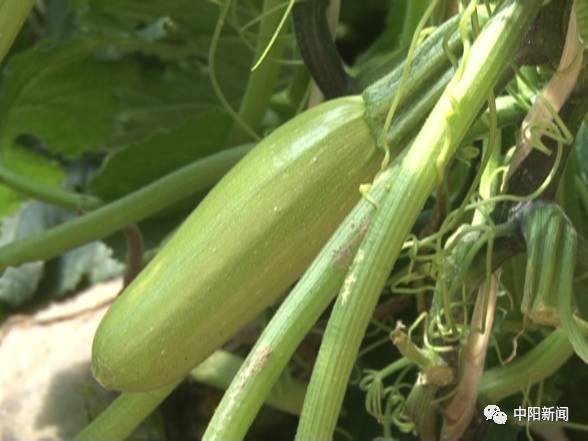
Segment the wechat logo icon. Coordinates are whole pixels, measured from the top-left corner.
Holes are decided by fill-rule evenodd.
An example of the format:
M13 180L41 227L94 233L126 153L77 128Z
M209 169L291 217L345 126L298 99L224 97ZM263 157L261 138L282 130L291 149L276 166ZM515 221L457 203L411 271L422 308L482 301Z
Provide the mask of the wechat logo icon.
M494 423L501 425L506 424L507 418L506 413L502 412L497 405L487 405L484 409L483 413L487 420L492 419Z

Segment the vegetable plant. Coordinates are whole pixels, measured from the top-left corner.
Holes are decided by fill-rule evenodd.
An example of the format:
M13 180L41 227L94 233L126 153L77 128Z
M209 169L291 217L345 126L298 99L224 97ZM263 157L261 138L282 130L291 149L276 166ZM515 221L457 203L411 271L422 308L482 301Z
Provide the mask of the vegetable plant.
M125 263L102 277L124 276L125 288L108 309L93 338L91 368L97 383L120 394L78 434L76 440L125 440L178 389L195 387L194 381L223 390L210 410L193 412L198 429L176 427L161 437L212 440L264 439L262 415L271 406L281 417L265 423L271 436L299 440L362 439L444 441L510 439L583 439L588 423L582 390L588 378L588 303L583 295L588 279L588 135L587 0L401 0L366 2L310 0L135 1L84 0L32 2L0 1L0 54L4 70L0 100L0 180L5 204L0 259L0 298L4 317L48 300L35 293L54 277L55 267L65 272L88 243L107 248L105 260ZM59 208L62 218L28 232L8 234L15 215L29 209L30 198ZM557 408L557 418L522 418L520 410ZM17 292L2 288L19 276L36 282ZM52 296L65 296L78 287L61 284ZM488 406L504 410L504 421L487 413ZM92 268L80 268L77 280L88 279Z

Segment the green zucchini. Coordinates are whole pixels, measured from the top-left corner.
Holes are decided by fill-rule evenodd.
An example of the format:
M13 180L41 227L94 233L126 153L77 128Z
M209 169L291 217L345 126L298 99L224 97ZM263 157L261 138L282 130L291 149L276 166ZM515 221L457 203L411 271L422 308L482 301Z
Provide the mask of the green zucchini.
M269 135L226 175L193 212L156 257L113 304L100 324L93 342L92 367L95 377L105 388L133 392L149 391L175 382L234 335L266 307L272 304L303 272L360 196L358 185L371 181L382 161L382 155L377 148L370 128L364 119L365 107L361 96L332 100L301 114Z

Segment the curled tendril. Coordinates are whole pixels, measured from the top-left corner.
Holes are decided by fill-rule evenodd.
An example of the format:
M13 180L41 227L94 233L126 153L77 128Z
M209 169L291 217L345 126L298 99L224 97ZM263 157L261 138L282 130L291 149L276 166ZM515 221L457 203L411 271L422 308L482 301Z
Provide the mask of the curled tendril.
M482 248L486 254L484 277L489 280L493 271L492 265L495 240L510 233L507 224L496 224L490 214L494 205L503 201L524 202L536 199L553 181L562 160L564 146L574 141L572 134L555 109L528 77L517 67L513 66L517 81L521 87L517 88L510 84L506 90L524 110L531 111L533 104L531 96L540 101L549 114L548 118L532 122L524 128L524 140L533 148L551 154L556 154L549 174L535 190L525 195L505 193L505 184L508 168L508 155L484 176L485 188L496 188L497 195L479 191L482 176L495 149L500 147L495 97L492 93L488 96L489 122L489 131L479 169L467 194L457 208L448 213L436 232L420 238L413 234L408 237L402 248L402 257L408 259L407 265L390 278L388 286L393 293L412 294L433 293L438 303L428 312L422 314L411 323L408 335L409 340L423 322L423 344L427 349L440 353L455 350L473 330L468 319L473 306L464 277ZM384 425L384 433L390 433L391 425L410 431L411 424L402 413L405 399L398 378L394 386L387 386L382 371L365 371L361 386L366 392L366 409ZM471 47L470 38L479 34L476 9L481 2L474 0L462 6L464 10L459 29L464 49L462 63L458 64L457 56L449 51L449 35L445 38L443 44L448 58L456 67L456 79L460 76ZM455 261L455 250L464 240L471 241L470 247L457 265ZM515 302L509 292L503 291L510 301L507 309L498 307L497 312L506 315L515 308ZM502 355L497 340L492 336L494 346L501 364L508 362ZM476 210L476 223L464 224L465 216ZM433 404L447 400L455 391L449 390L447 394L435 399ZM545 138L554 141L556 145L555 153L545 145ZM488 306L488 290L484 294L484 317ZM490 2L484 0L487 10L492 13ZM394 112L393 105L389 111L390 125ZM500 185L493 187L489 184L498 179ZM453 108L447 114L448 124L452 114Z
M428 7L418 24L410 44L398 89L387 113L379 144L383 147L385 154L381 168L383 171L389 165L390 159L390 147L388 143L387 136L392 123L393 118L401 100L408 81L410 72L415 57L417 45L422 42L422 33L425 28L425 26L440 2L440 0L433 0ZM430 28L427 28L428 32L430 32Z
M260 56L251 69L253 71L258 68L269 53L285 24L295 4L295 0L289 0L284 13L276 29L266 47Z
M385 368L381 370L368 370L364 371L362 379L359 384L360 389L366 392L365 406L367 411L381 423L383 422L385 416L388 412L384 413L382 403L385 398L399 393L397 385L402 379L403 375L399 375L393 386L384 387L384 380L387 378L400 371L404 371L411 366L410 361L405 358L401 358Z

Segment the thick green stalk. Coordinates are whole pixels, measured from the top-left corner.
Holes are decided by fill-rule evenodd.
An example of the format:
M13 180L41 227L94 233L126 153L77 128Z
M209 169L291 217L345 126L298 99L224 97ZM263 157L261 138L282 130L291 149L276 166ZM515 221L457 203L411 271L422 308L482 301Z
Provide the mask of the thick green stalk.
M121 394L115 401L76 437L74 441L97 441L101 440L116 441L123 440L132 434L139 424L153 412L157 407L173 390L178 385L176 383L153 392L132 394L126 393ZM219 350L214 353L191 372L191 377L198 382L222 389L226 389L243 363L243 359L226 351ZM267 397L267 404L279 410L296 415L300 412L306 388L304 383L284 375L278 381Z
M525 391L528 387L541 381L555 373L575 353L564 330L560 328L554 331L527 353L504 366L500 366L487 370L482 377L479 389L480 402L494 404L511 395Z
M397 178L389 191L380 201L378 212L355 258L336 303L326 330L305 401L296 439L302 441L331 439L337 422L350 374L366 329L380 294L405 239L427 199L437 184L444 168L459 145L501 74L513 56L517 45L541 6L541 0L513 1L508 2L485 27L455 76L436 106L400 166Z
M63 207L78 210L91 210L99 207L104 203L98 198L91 195L86 195L63 189L53 186L49 186L45 183L33 180L29 177L26 177L13 172L5 166L0 164L0 183L4 184L20 194Z
M282 56L284 45L284 39L277 38L265 60L254 70L250 74L238 113L242 121L256 133L260 132L264 115L267 109L277 81L281 67L278 59ZM263 53L279 25L282 15L283 0L264 0L261 15L262 19L260 23L254 59L255 62ZM228 138L228 145L237 145L250 140L246 132L241 128L239 124L235 124Z
M0 248L0 272L8 266L15 266L31 260L46 260L91 241L106 237L120 230L130 224L138 222L200 191L206 190L216 183L224 174L246 154L251 146L243 146L219 153L194 162L118 200L64 224L10 244Z
M2 62L9 51L30 12L35 4L35 0L0 0L0 62Z

